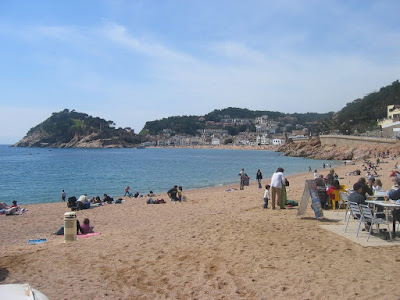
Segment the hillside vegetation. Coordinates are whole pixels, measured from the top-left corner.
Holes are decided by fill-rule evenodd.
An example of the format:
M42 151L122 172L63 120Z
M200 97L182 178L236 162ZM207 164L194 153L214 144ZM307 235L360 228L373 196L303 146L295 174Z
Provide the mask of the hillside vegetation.
M382 88L377 92L371 93L361 99L357 99L351 102L346 104L346 106L334 115L331 124L331 128L339 130L340 133L345 134L352 134L355 132L362 133L366 131L372 131L378 129L377 119L384 119L387 115L387 105L400 105L400 84L398 79L390 85Z
M129 128L121 129L123 128L115 129L113 121L107 121L98 117L92 117L85 113L76 112L75 110L70 111L66 109L60 112L55 113L43 122L30 129L25 137L14 146L31 147L100 147L111 146L126 147L140 143L140 137L134 134L133 130Z

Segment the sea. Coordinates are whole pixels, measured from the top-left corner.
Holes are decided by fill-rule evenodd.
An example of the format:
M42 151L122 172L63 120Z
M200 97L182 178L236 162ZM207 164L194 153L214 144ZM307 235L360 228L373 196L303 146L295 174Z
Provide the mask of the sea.
M219 186L230 184L240 184L238 175L243 167L250 177L250 181L254 181L259 168L263 175L263 183L267 182L278 167L285 168L285 175L308 172L309 168L313 169L321 169L324 163L333 167L339 165L341 161L326 161L284 156L278 152L262 150L189 149L154 148L138 149L99 149L31 148L11 147L7 145L0 145L0 201L9 204L14 200L18 200L18 204L31 204L60 202L62 189L66 191L67 197L74 196L78 197L83 194L102 197L104 193L114 197L123 196L125 187L129 185L133 193L137 191L141 194L147 194L150 190L156 193L165 193L174 185L182 186L183 190Z

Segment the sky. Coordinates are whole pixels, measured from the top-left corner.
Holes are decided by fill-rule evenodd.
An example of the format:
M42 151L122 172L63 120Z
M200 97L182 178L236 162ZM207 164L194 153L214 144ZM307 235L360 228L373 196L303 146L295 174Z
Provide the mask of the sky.
M182 115L204 115L216 109L231 107L295 113L340 111L347 103L376 91L400 78L400 0L353 0L349 1L319 0L142 0L74 0L62 1L0 0L0 144L14 144L25 136L29 129L46 120L53 113L68 109L114 121L117 127L132 127L138 134L147 121Z

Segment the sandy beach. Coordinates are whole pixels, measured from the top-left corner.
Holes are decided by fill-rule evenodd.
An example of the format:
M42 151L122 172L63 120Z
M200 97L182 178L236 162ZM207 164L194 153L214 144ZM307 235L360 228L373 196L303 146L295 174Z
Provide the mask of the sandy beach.
M124 204L114 204L76 212L79 220L89 218L99 235L64 244L64 238L53 234L63 223L64 212L70 211L64 203L44 204L21 206L29 210L21 216L0 216L1 227L3 231L0 246L0 284L17 283L28 283L45 294L51 299L400 299L396 288L398 271L400 267L400 249L396 247L363 247L319 227L319 223L330 224L330 220L317 221L310 206L304 218L296 218L297 208L282 210L262 210L264 189L259 189L254 181L243 191L239 191L239 184L219 187L184 191L189 201L175 204L169 201L165 204L146 205L147 198L125 198ZM303 173L289 177L288 199L300 201L304 187L304 179L313 179L313 173ZM346 176L347 172L361 168L362 161L334 169L341 178L340 183L351 187L360 176ZM392 184L389 176L396 161L387 159L379 171L384 189L389 189ZM46 238L48 242L35 245L27 245L28 239ZM263 185L269 183L271 174L264 174ZM330 169L319 170L320 174L327 175ZM168 199L165 193L158 197ZM107 191L98 191L100 195Z

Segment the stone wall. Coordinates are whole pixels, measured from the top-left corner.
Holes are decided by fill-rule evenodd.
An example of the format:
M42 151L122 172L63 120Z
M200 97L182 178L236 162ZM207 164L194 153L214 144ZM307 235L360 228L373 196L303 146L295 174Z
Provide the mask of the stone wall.
M319 136L322 146L328 145L332 145L349 147L353 147L359 145L383 146L392 146L398 144L400 147L400 142L393 139L382 138L362 137L358 136L336 135L321 135Z

